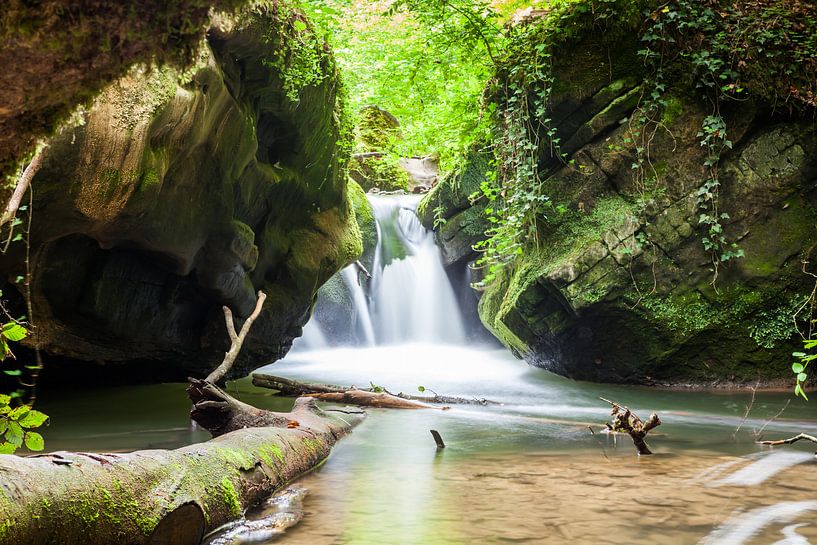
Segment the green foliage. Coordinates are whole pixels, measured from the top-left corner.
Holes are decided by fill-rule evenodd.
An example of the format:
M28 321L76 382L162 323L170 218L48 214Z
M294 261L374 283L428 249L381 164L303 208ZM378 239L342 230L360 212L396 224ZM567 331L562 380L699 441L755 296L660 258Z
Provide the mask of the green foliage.
M795 352L791 355L797 359L791 367L796 379L795 390L795 395L799 395L808 401L808 398L803 388L803 384L808 378L806 371L813 360L817 359L817 355L814 351L817 346L817 339L805 339L803 341L804 349L809 352Z
M264 61L264 65L277 71L283 79L283 88L289 101L296 103L300 101L300 92L304 87L318 85L331 74L326 68L329 57L322 43L317 37L311 25L301 12L296 10L285 1L277 1L270 7L260 5L255 9L272 9L278 24L263 36L273 52L272 58Z
M775 348L781 341L788 341L798 332L796 317L797 310L803 306L803 297L793 299L787 304L783 304L775 308L760 311L749 327L749 334L759 347L770 349Z
M34 410L29 405L20 405L15 407L11 404L13 400L10 395L0 394L0 436L2 440L0 444L0 454L11 454L24 445L31 451L41 451L44 447L44 442L42 437L39 433L31 430L37 429L48 421L48 416L41 412Z
M30 404L19 404L25 391L17 389L9 394L0 394L0 454L12 454L24 445L31 451L41 451L44 447L43 437L37 432L33 431L47 422L48 416L42 412L34 410ZM14 320L10 318L0 329L0 362L6 362L7 358L16 359L10 343L20 342L28 336L28 330L21 320ZM21 379L22 369L3 367L2 372L8 376L15 377L23 384ZM0 302L0 308L5 313L5 308ZM37 367L28 366L29 369Z
M478 6L487 6L487 2L458 0L450 2L388 1L362 2L352 0L301 0L303 6L331 46L348 90L349 112L353 118L366 105L377 105L400 119L402 138L391 141L391 149L383 150L398 156L419 156L439 152L442 166L446 170L473 139L474 132L481 126L480 98L493 66L486 47L500 31L492 11L480 12ZM479 39L479 32L484 32L486 40Z
M18 342L23 340L27 335L27 330L18 321L9 321L2 326L2 330L0 330L0 361L4 361L8 357L13 355L9 342Z

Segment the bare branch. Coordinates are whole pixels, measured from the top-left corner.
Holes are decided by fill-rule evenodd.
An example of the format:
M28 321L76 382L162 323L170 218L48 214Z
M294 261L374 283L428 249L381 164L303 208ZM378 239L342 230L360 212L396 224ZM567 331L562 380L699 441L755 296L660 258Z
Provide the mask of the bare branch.
M215 384L221 381L231 368L236 360L242 345L253 323L260 313L267 295L260 290L257 295L257 301L255 309L252 313L245 321L241 329L240 333L236 334L232 313L228 307L223 307L226 325L231 341L230 349L225 354L225 356L221 364L209 374L205 380L210 383Z
M236 331L232 311L227 306L223 306L223 310L225 317L226 328L228 333L231 343L237 342L238 338L238 334Z
M613 420L605 425L610 432L625 432L631 437L639 455L650 455L652 454L645 441L646 435L653 429L662 424L661 420L656 413L652 413L645 424L635 413L633 413L630 409L615 402L599 396L600 400L604 401L612 406L611 416Z
M24 171L18 182L10 199L0 219L0 226L4 225L12 220L15 216L24 196L30 185L33 178L39 170L42 164L43 156L47 145L40 148Z
M756 441L756 444L771 445L778 445L791 444L801 440L805 440L817 443L817 437L812 436L802 433L801 433L796 436L786 439L782 440L762 441Z

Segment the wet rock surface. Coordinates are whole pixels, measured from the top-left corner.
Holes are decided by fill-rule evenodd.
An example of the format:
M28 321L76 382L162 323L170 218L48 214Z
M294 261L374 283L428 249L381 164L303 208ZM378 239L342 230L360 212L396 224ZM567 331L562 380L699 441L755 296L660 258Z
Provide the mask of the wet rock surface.
M732 385L759 381L770 384L789 375L787 361L799 345L791 316L813 288L813 279L802 272L802 261L810 259L817 241L815 195L817 184L817 143L810 120L784 115L754 101L722 110L733 146L721 155L718 212L727 240L734 241L745 257L718 263L716 278L712 252L705 250L706 226L701 224L701 188L708 175L699 131L709 111L695 99L680 92L670 97L670 105L650 143L648 166L641 177L633 167L636 106L642 92L625 46L620 58L611 60L589 46L578 49L571 62L557 61L551 114L567 155L564 163L542 154L545 192L554 206L540 226L539 242L520 256L482 293L479 309L482 322L520 358L560 374L581 380L657 384ZM436 228L436 238L449 267L458 268L480 257L472 248L488 227L484 202L474 196L488 169L479 167L474 153L462 171L442 179L419 207L425 226Z
M166 69L132 73L107 89L86 116L84 125L54 139L35 181L31 249L34 282L32 292L38 343L50 355L104 363L116 373L131 365L155 369L157 380L205 375L222 358L227 342L221 306L228 305L240 318L253 310L256 290L263 289L269 297L233 371L238 376L284 355L308 318L315 293L328 277L362 253L360 234L341 169L339 107L331 57L323 55L321 82L301 88L298 102L287 97L282 68L271 61L283 24L273 8L251 10L208 30L207 46L191 76ZM10 280L22 273L24 248L14 247L0 262L0 268Z

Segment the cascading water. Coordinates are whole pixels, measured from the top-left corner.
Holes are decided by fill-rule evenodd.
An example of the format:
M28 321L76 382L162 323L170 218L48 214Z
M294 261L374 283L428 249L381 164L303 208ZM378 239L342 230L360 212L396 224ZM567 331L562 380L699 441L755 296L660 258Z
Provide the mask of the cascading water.
M376 346L410 343L463 344L466 340L465 328L454 291L446 274L432 234L422 226L416 214L420 196L370 196L377 224L378 242L374 254L369 295L365 292L360 279L361 272L355 264L342 270L339 277L346 298L351 308L345 308L351 319L352 335L335 338L314 319L304 328L304 335L296 344L296 351L320 349L337 345Z
M421 225L416 213L419 196L402 196L398 197L375 197L371 199L377 221L379 233L379 242L375 258L375 273L373 284L373 312L377 344L394 344L402 342L428 342L452 344L461 344L465 342L465 330L454 292L443 267L439 252L434 242L432 234ZM395 255L395 249L402 249L406 256Z

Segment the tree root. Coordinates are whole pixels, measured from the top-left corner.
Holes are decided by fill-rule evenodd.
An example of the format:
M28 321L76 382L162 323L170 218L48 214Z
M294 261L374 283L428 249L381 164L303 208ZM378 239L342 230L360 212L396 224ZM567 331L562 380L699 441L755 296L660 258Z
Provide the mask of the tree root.
M608 403L612 406L612 422L606 424L607 429L613 432L625 432L631 437L639 455L650 455L652 454L645 441L646 435L653 429L662 423L660 419L656 413L652 413L646 423L645 423L634 413L628 408L610 400L600 397L599 399Z

